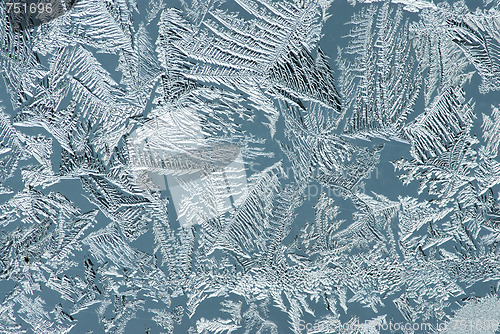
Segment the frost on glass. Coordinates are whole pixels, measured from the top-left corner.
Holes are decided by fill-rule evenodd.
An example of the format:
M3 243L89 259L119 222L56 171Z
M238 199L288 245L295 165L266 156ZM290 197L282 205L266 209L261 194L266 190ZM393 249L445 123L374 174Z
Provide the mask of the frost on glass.
M75 1L41 1L60 7L49 14L46 6L30 7L30 1L0 3L1 73L0 150L0 333L388 333L495 333L500 324L499 279L500 205L498 201L500 126L500 14L498 1L436 3L423 0L350 1L312 0L181 0L177 1L83 0Z

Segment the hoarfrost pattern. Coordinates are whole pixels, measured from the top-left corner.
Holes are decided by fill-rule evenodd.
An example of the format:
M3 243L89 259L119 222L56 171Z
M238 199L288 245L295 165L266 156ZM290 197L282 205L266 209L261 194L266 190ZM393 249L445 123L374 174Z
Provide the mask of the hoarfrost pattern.
M493 326L483 332L494 333L500 324L499 279L500 205L498 201L500 106L492 94L500 90L500 2L488 0L473 12L461 1L450 4L421 1L350 1L347 40L327 28L338 29L347 21L345 4L324 0L287 1L273 0L180 0L178 4L157 0L141 3L131 0L81 0L68 4L68 12L40 25L20 28L5 18L10 7L0 3L1 69L5 99L0 114L0 276L1 282L0 333L55 333L79 332L133 333L304 333L306 323L336 331L335 323L352 324L352 332L379 333L388 322L468 324L475 321ZM453 333L457 330L432 325L427 331ZM214 304L221 312L213 317Z

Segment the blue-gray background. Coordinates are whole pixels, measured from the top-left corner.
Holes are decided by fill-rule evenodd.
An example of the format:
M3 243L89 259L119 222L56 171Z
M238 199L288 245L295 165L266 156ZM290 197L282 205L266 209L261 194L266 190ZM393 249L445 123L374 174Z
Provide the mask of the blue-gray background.
M391 200L397 200L398 196L410 195L417 197L417 184L413 183L403 188L390 162L403 157L410 159L409 145L397 142L385 142L379 139L368 142L360 140L353 140L354 143L365 146L381 143L385 144L376 172L366 181L365 192L373 191L386 196ZM330 58L330 63L338 78L341 74L336 70L335 59L337 55L337 47L346 47L349 39L342 37L348 34L350 26L346 25L352 14L365 5L361 4L352 6L345 1L336 0L329 9L331 16L324 26L323 35L319 45ZM475 130L480 137L478 130L482 120L481 113L490 113L492 104L499 102L496 93L480 94L477 88L481 78L475 74L470 84L465 84L466 98L476 101L475 112L477 116ZM220 317L224 319L230 316L219 311L222 298L206 299L198 308L194 317L190 319L184 316L182 325L177 325L174 333L186 333L188 328L195 325L196 320L202 317L209 319ZM81 195L85 193L78 180L64 180L59 183L44 190L44 192L59 191L76 204L84 212L95 208ZM94 306L75 315L77 323L72 332L83 333L89 330L99 333L103 332L102 324L98 324ZM314 219L314 212L312 208L317 198L316 189L308 192L313 194L299 210L294 228L286 241L290 241L305 223ZM139 311L135 320L128 322L126 333L144 333L146 328L150 328L150 333L158 333L162 331L150 317L150 313ZM119 82L121 75L116 69L118 62L118 55L93 53L96 57L111 74L115 81ZM346 322L353 316L359 317L361 322L381 315L355 304L349 304L349 314L343 314L342 321ZM286 314L270 306L270 319L279 326L279 333L289 333L289 320ZM287 169L286 160L277 143L269 140L266 148L277 155L271 159L264 159L261 164L262 169L281 159L285 162L285 170ZM60 299L57 293L49 289L42 289L40 295L46 302L47 311L58 303L69 306L68 302ZM352 222L353 204L337 196L336 203L342 210L338 218ZM134 247L149 253L153 253L152 233L146 233L133 243ZM6 112L13 117L17 112L12 107L4 82L1 82L0 96ZM467 291L468 295L484 296L489 293L494 282L477 284ZM384 301L388 320L392 318L394 322L405 321L390 299ZM134 14L136 28L143 19L147 1L138 1L139 13ZM1 281L0 292L2 299L14 286L13 281ZM158 16L147 28L154 42L158 34ZM18 128L21 132L32 135L39 133L50 136L43 128ZM54 140L54 169L59 167L60 148ZM414 117L423 110L423 100L421 96L410 119ZM95 226L94 230L104 227L109 221L100 213L98 219L99 223ZM316 308L316 319L327 313L321 301ZM236 3L228 0L225 5L228 9L242 12ZM82 262L88 255L88 250L84 248L83 252L75 256L75 261ZM267 127L261 126L253 129L259 129L263 138L270 138ZM481 1L466 1L471 10L482 5ZM181 305L186 301L184 297L172 299L172 306ZM172 224L175 228L175 209L171 206L169 211ZM20 182L8 184L16 191L21 190L23 186ZM152 305L147 301L144 305L145 310L162 307L156 304ZM315 322L314 318L308 314L303 315L304 322ZM167 7L180 7L179 3L167 0ZM230 299L243 301L243 310L246 305L242 297L233 295ZM411 20L419 19L417 14L404 13ZM277 132L283 131L283 119L278 122ZM459 304L452 304L448 310L450 314ZM0 200L5 201L10 195L1 195ZM263 117L257 116L256 122L265 121ZM20 174L11 180L21 180ZM249 169L246 173L250 175L254 172ZM427 199L424 194L418 198Z

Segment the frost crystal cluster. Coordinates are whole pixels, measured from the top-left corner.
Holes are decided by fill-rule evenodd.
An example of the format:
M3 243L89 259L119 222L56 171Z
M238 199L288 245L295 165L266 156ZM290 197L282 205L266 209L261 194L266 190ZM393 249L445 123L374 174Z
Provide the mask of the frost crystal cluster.
M500 4L499 0L440 2L419 0L85 0L22 0L0 3L0 213L0 333L215 333L367 333L428 333L495 333L500 323L500 157Z

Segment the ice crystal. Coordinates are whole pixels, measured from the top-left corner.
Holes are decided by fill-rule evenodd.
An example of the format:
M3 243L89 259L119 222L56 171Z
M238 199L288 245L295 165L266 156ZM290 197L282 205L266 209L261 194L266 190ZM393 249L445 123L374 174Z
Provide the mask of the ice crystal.
M0 3L0 72L3 78L0 113L0 332L5 333L295 333L382 333L388 325L410 323L405 333L431 332L442 333L494 333L499 327L500 207L498 200L500 114L497 93L500 88L500 14L498 1L486 1L474 10L461 0L449 4L415 0L354 1L308 0L195 0L161 1L110 0L40 1L40 5L27 1ZM49 4L57 7L53 13L45 12Z

